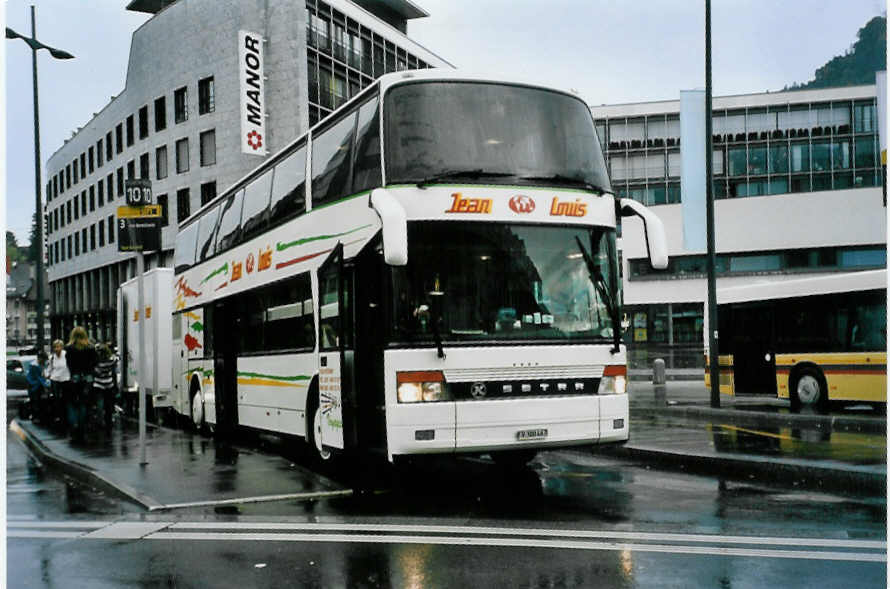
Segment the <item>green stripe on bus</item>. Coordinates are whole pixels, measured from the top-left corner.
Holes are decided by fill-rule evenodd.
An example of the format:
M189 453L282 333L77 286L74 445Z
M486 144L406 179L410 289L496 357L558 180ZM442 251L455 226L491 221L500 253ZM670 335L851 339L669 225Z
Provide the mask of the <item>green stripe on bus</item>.
M243 372L239 371L236 376L243 377L265 378L285 381L302 381L309 380L313 377L306 375L284 376L269 374L252 372Z
M350 234L372 226L371 224L366 224L366 225L347 231L339 233L326 235L315 236L301 239L285 243L280 242L276 244L276 250L280 252L293 247L305 244L305 243L338 237Z
M221 267L214 271L202 280L201 283L202 284L206 282L215 276L219 274L228 272L228 264L226 261Z

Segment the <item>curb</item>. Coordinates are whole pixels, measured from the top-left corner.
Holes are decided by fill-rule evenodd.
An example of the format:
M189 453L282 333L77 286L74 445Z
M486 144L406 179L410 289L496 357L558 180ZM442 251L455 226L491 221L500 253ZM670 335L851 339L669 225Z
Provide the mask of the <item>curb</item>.
M886 418L867 418L847 416L784 414L732 409L720 409L696 406L663 406L661 407L631 407L631 417L648 416L666 416L699 419L719 419L736 425L753 426L798 427L852 433L887 434Z
M9 429L18 436L26 447L38 456L41 461L61 471L68 476L82 483L124 500L133 502L149 512L163 507L163 505L124 484L114 482L87 466L77 462L63 458L53 452L15 418L10 422Z
M885 496L887 491L886 474L877 472L865 467L848 466L842 469L812 463L754 457L738 458L730 456L715 456L696 454L683 454L643 447L620 446L597 448L596 453L648 462L657 461L659 465L681 471L707 475L721 474L728 478L746 480L756 476L761 482L775 483L780 479L784 482L812 489L841 491Z

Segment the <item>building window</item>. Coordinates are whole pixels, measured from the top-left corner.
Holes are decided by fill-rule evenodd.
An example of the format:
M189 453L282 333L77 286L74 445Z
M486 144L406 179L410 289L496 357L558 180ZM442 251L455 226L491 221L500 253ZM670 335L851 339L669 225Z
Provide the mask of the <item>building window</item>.
M216 181L201 184L201 194L200 194L202 206L209 202L216 197Z
M75 186L79 181L77 159L75 158L72 163L73 175L73 179Z
M74 220L79 219L80 213L80 206L79 208L80 196L76 194L75 193L74 200Z
M87 160L89 173L92 173L94 170L94 147L90 146L88 150L88 156Z
M126 119L126 143L128 147L133 145L135 140L134 133L134 119L133 115L129 115Z
M70 164L67 164L65 169L66 177L66 189L70 188L71 184L71 168Z
M80 175L81 179L85 179L87 175L86 154L82 153L80 156Z
M158 180L166 178L168 174L167 164L168 160L167 151L167 146L163 145L156 149L156 175Z
M110 162L113 157L112 133L110 131L106 134L105 141L105 150L106 160Z
M214 81L213 76L199 80L198 86L199 94L199 115L207 114L215 111Z
M100 221L98 224L98 229L99 247L104 247L105 243L105 223Z
M95 209L95 187L90 185L89 190L89 209L92 213Z
M189 189L185 188L177 191L177 220L179 224L184 220L190 216L190 202Z
M106 191L108 200L110 203L113 199L114 194L113 189L113 173L109 173L106 179Z
M66 211L67 223L70 224L72 223L72 202L70 199L66 204Z
M116 175L117 185L117 196L120 197L124 195L124 184L123 167L118 167Z
M156 132L160 131L166 128L166 99L162 96L154 101L155 128Z
M200 163L201 167L216 164L216 162L215 130L210 130L201 133L199 137L200 141Z
M187 87L178 88L174 93L174 117L175 123L182 123L188 119L188 110Z
M83 216L86 216L87 212L87 192L85 189L81 194L81 212Z
M181 173L188 172L189 168L189 157L188 138L184 138L176 141L176 172Z
M100 179L96 186L97 190L97 194L98 206L101 207L104 205L104 189L105 185L104 182Z
M114 217L115 216L111 215L107 217L108 239L108 244L114 243L115 239L114 226Z
M79 232L74 233L74 255L76 256L80 254L80 243Z
M161 223L162 227L168 226L168 194L157 195L156 202L159 207L160 205L162 218Z
M148 180L150 178L149 161L149 153L145 153L140 156L140 178Z
M97 167L102 167L104 162L103 140L100 138L97 142L96 147Z
M118 124L115 129L115 139L116 153L118 154L122 153L123 149L123 124Z
M91 251L96 249L96 228L95 224L94 224L90 226L90 249Z
M133 180L136 178L135 173L135 160L130 160L127 164L127 177L126 175L127 180Z
M139 115L139 138L143 139L147 138L149 133L148 112L148 107L147 105L140 108L138 113Z

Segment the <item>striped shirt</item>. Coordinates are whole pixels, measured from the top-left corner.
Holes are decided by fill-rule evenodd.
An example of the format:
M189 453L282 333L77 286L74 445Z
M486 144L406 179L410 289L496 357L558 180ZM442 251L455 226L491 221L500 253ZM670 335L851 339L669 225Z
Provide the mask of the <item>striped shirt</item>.
M112 356L105 360L102 360L97 363L94 370L94 387L104 389L111 389L114 385L114 373L116 365L114 357Z

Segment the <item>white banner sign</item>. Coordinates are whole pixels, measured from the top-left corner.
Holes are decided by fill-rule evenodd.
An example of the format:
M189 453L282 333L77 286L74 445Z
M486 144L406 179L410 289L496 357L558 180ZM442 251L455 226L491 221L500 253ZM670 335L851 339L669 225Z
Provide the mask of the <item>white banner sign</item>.
M705 251L706 247L706 145L705 90L681 90L680 95L681 159L681 196L683 220L684 249L693 252Z
M266 155L266 148L264 86L262 36L252 32L241 30L238 35L240 82L241 148L242 153L257 155Z

